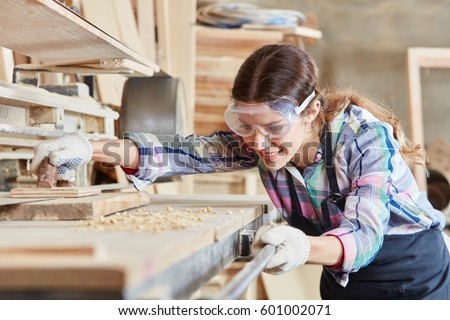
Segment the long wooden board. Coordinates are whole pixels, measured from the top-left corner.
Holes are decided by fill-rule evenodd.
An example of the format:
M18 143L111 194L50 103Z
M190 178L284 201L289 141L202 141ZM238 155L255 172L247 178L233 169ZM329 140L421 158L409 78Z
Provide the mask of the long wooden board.
M10 191L10 196L13 198L75 198L96 195L101 193L101 189L94 187L58 187L54 188L15 188Z
M43 61L47 63L69 63L105 59L123 58L135 61L159 71L159 67L98 28L57 1L53 0L1 0L0 7L0 45L20 53Z
M105 193L98 195L79 198L65 198L49 200L30 202L13 205L5 205L0 207L0 220L83 220L96 218L120 211L141 206L150 203L150 195L145 192L126 192L122 193Z

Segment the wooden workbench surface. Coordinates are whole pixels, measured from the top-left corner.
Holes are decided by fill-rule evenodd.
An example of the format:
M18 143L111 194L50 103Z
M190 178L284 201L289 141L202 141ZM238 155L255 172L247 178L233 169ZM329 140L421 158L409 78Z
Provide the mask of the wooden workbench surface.
M174 293L171 281L182 281L173 277L167 271L178 265L178 270L183 270L184 274L177 274L181 278L203 273L226 268L220 263L228 263L232 261L217 261L202 254L204 250L209 255L213 246L216 256L237 256L236 235L239 230L253 223L261 224L263 212L267 212L268 199L264 197L258 197L248 200L248 196L153 196L151 204L139 209L156 212L168 207L177 210L209 208L204 219L184 229L163 231L158 233L137 230L127 231L120 230L120 225L114 230L101 231L81 221L0 221L0 293L7 295L9 291L17 294L24 293L43 292L96 293L121 298L166 298L181 297L182 293ZM187 267L196 264L187 260L194 256L202 264L191 270ZM219 246L222 242L227 245Z

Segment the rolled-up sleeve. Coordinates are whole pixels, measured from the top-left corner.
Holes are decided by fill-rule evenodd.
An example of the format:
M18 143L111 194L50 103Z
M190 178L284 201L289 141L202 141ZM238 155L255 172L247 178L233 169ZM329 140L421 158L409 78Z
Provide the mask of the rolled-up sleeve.
M334 269L329 269L341 285L347 285L349 273L357 271L371 262L381 248L390 213L388 205L392 195L392 191L395 187L392 183L392 173L396 161L401 161L398 142L393 137L392 129L388 124L372 123L362 126L353 139L349 139L340 149L339 156L335 158L336 165L348 167L348 177L351 182L351 191L347 196L342 219L338 227L324 234L333 235L339 238L344 248L344 257L342 265Z
M178 135L155 135L147 133L126 133L124 138L129 139L135 143L139 151L139 168L133 175L129 176L138 188L139 181L144 184L148 184L154 182L158 177L162 177L202 173L224 172L248 169L257 166L257 160L251 152L247 150L239 137L232 132L224 131L219 131L207 136L198 136L192 135L185 137Z

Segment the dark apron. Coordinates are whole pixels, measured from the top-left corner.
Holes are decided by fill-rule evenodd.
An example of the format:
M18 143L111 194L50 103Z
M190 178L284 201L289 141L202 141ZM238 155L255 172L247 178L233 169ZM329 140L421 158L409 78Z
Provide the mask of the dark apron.
M320 291L322 299L357 299L374 300L405 299L409 300L428 299L446 300L450 299L450 264L448 251L442 237L442 231L435 229L428 229L414 234L402 235L385 235L382 247L370 264L349 275L349 282L345 288L339 285L331 274L324 268L321 278Z
M450 257L442 236L442 231L435 229L428 229L417 233L404 235L385 235L382 247L372 262L358 271L350 274L349 282L346 287L341 287L326 268L322 271L320 290L322 299L363 299L367 300L386 299L450 299ZM321 227L318 227L302 215L295 190L291 190L293 210L289 223L312 236L317 236L332 229L329 210L339 210L344 211L345 197L340 192L333 163L332 135L327 126L322 133L321 142L324 150L325 166L331 190L330 196L321 202L322 216Z

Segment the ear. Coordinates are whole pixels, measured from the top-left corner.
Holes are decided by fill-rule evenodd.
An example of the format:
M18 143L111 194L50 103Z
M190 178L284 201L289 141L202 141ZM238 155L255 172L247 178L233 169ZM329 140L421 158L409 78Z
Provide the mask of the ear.
M310 107L308 110L307 114L305 116L305 122L310 123L312 123L315 119L319 113L321 105L321 102L318 100L316 100Z

